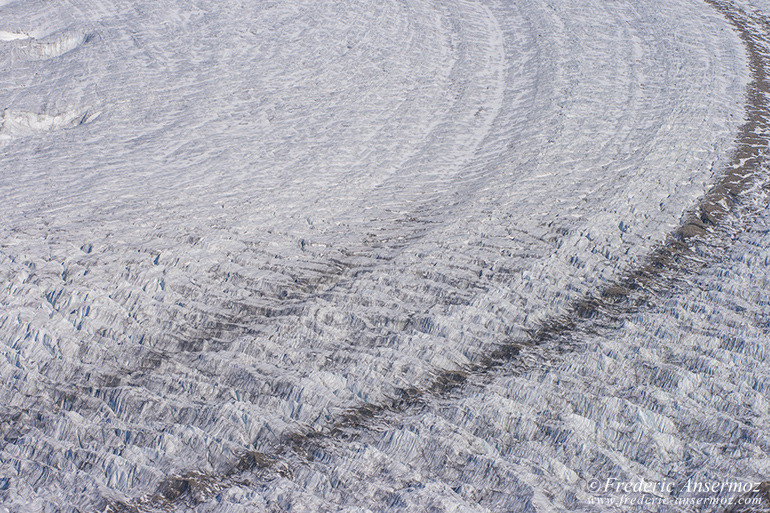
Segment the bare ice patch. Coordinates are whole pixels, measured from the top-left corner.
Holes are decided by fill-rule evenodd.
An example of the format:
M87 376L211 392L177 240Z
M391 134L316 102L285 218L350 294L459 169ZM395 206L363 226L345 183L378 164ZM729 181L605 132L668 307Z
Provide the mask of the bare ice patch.
M32 39L28 48L29 53L33 57L44 59L57 57L76 49L93 38L93 34L77 30L66 30L45 37L41 39Z
M78 48L93 39L95 33L70 28L46 34L43 30L0 30L0 42L14 44L21 48L28 56L34 59L47 59L60 56Z
M8 42L12 41L29 39L33 37L28 34L20 32L12 32L8 31L0 30L0 41Z
M5 109L0 120L0 140L7 140L15 137L32 135L38 133L74 127L85 124L97 118L101 112L84 109L72 109L54 115L43 113L38 113Z

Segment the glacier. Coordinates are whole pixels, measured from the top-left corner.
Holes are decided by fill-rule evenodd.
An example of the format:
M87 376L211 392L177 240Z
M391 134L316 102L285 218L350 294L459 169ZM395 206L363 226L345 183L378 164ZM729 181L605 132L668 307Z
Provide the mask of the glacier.
M0 511L649 511L649 506L618 505L602 486L609 480L674 483L656 511L691 511L688 481L769 481L770 327L766 68L770 47L770 3L757 0L458 0L268 0L250 3L232 0L43 2L0 1L0 355Z

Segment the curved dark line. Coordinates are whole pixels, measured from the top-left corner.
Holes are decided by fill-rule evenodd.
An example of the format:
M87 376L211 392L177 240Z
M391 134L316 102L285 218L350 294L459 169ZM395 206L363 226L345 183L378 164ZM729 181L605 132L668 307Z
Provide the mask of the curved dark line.
M704 267L716 257L719 249L727 246L741 230L725 226L728 216L739 214L743 195L756 185L770 190L770 184L761 182L761 168L767 162L766 151L770 145L770 109L765 95L770 93L769 63L762 53L770 54L770 22L762 17L746 13L726 0L703 0L726 18L740 38L748 55L751 80L747 87L746 121L739 130L733 155L721 177L692 210L685 215L682 224L667 236L664 242L654 249L642 263L602 289L598 294L585 297L573 303L565 314L544 322L524 340L511 340L502 344L481 360L456 371L437 372L428 388L401 388L390 401L378 404L365 404L349 410L327 429L293 433L279 441L276 452L268 454L251 451L242 455L228 471L215 475L192 472L163 481L152 497L132 504L116 502L106 507L108 512L138 512L153 508L171 508L179 502L195 503L223 488L242 472L284 475L291 470L281 467L282 456L293 453L312 459L312 454L327 440L349 438L369 426L374 419L388 413L401 413L424 402L427 398L443 395L463 385L472 377L481 377L514 361L524 350L562 339L567 335L611 322L637 310L672 287L677 280ZM520 371L525 372L527 364L522 362Z

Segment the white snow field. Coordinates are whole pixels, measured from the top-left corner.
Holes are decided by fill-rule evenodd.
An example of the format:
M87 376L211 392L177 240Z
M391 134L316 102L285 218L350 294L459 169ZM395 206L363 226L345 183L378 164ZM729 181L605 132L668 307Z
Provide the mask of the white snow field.
M767 482L770 477L770 236L766 187L742 185L740 206L723 194L725 174L765 180L767 133L764 77L770 5L752 0L335 0L44 0L0 1L0 512L84 511L693 511L687 480ZM665 278L636 308L606 309L572 322L575 305L639 270L707 194L727 212L700 243L686 237L677 253L703 265L661 271ZM676 487L655 505L615 505L594 484L608 479L674 482ZM557 324L553 336L532 338Z

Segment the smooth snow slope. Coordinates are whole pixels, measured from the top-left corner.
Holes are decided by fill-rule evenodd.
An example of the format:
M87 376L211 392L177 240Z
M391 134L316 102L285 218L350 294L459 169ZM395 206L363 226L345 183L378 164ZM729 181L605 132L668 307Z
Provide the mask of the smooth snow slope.
M191 494L167 493L170 476L197 473L212 485L198 498L256 507L308 509L363 504L374 510L388 510L401 470L386 467L382 478L365 474L360 488L337 496L351 483L302 480L303 465L278 496L257 487L241 491L225 478L248 451L281 455L290 436L330 426L350 408L386 402L410 389L431 386L434 376L477 360L507 341L518 338L635 265L674 228L729 160L733 141L744 116L744 85L750 80L746 54L730 23L706 3L691 1L330 1L10 2L0 6L0 152L0 274L0 430L0 499L12 509L51 507L91 509L124 503L162 508L182 505ZM428 469L408 478L423 490L404 504L419 510L437 496L445 509L468 507L452 488L466 481L461 475L429 479L455 446L439 429L420 455L404 445L405 435L396 435L382 458ZM546 484L526 477L524 469L571 464L535 442L532 459L495 476L522 509L539 504L522 498L543 495ZM341 448L339 470L356 461L353 445ZM466 472L481 472L485 462L464 461ZM555 402L548 415L563 416L563 404ZM407 422L432 423L427 413Z

